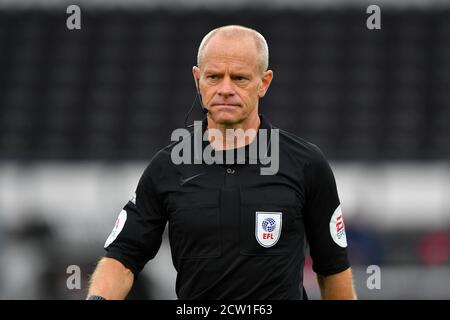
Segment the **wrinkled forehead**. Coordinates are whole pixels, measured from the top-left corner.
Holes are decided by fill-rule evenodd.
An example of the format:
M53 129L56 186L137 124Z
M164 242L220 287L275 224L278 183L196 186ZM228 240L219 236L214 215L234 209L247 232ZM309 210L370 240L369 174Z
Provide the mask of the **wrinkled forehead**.
M209 42L204 49L202 63L202 68L211 66L228 65L240 68L257 68L259 61L259 55L254 38L250 36L239 37L229 37L221 35L215 35Z

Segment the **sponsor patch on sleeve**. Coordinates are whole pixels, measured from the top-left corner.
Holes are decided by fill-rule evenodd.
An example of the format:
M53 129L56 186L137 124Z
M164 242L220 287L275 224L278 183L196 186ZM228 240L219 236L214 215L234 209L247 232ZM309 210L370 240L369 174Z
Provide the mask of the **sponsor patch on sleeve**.
M108 247L117 237L119 235L123 228L127 219L127 212L124 210L122 210L119 215L116 221L113 229L111 233L107 239L104 245L104 248Z
M341 206L339 205L334 212L331 218L330 223L330 233L332 238L335 243L344 248L347 247L347 242L345 228Z

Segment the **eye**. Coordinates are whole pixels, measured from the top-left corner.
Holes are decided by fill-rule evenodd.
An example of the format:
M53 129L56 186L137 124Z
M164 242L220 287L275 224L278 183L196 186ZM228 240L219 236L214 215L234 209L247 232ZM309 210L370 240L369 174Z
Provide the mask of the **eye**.
M247 80L248 80L248 78L243 76L237 76L236 75L235 80L239 82L243 82Z
M210 80L217 80L218 79L218 75L210 74L212 75L208 75L207 78Z

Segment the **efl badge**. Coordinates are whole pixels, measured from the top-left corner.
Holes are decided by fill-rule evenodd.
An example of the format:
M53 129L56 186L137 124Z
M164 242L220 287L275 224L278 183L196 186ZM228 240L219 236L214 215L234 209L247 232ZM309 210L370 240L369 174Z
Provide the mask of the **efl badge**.
M268 248L274 246L280 238L282 226L282 212L256 212L255 235L258 242L261 246Z
M332 238L335 243L344 248L347 247L347 244L345 228L343 217L340 205L339 205L334 212L330 220L330 233Z

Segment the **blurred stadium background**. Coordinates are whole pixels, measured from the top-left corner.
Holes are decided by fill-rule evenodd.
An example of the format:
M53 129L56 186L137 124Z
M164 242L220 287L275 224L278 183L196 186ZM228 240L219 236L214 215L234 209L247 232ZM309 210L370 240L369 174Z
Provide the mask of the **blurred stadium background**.
M195 94L191 73L200 39L212 28L227 24L240 24L256 28L268 39L270 53L270 68L276 73L273 85L262 102L262 110L275 124L320 146L330 160L335 173L344 210L357 291L360 299L450 299L450 3L446 1L417 0L351 1L312 0L252 1L196 1L128 0L50 1L0 0L0 299L84 299L87 282L120 210L133 193L140 175L154 152L167 144L172 130L181 126ZM175 276L166 239L156 258L148 264L129 298L174 299ZM366 28L366 9L369 4L380 5L382 29L371 31ZM66 8L70 3L81 6L81 30L68 31ZM82 273L81 290L69 290L66 285L68 265L79 265ZM369 290L366 285L370 264L381 267L381 290ZM317 285L308 260L304 286L313 299L319 298ZM202 117L198 107L191 118Z

